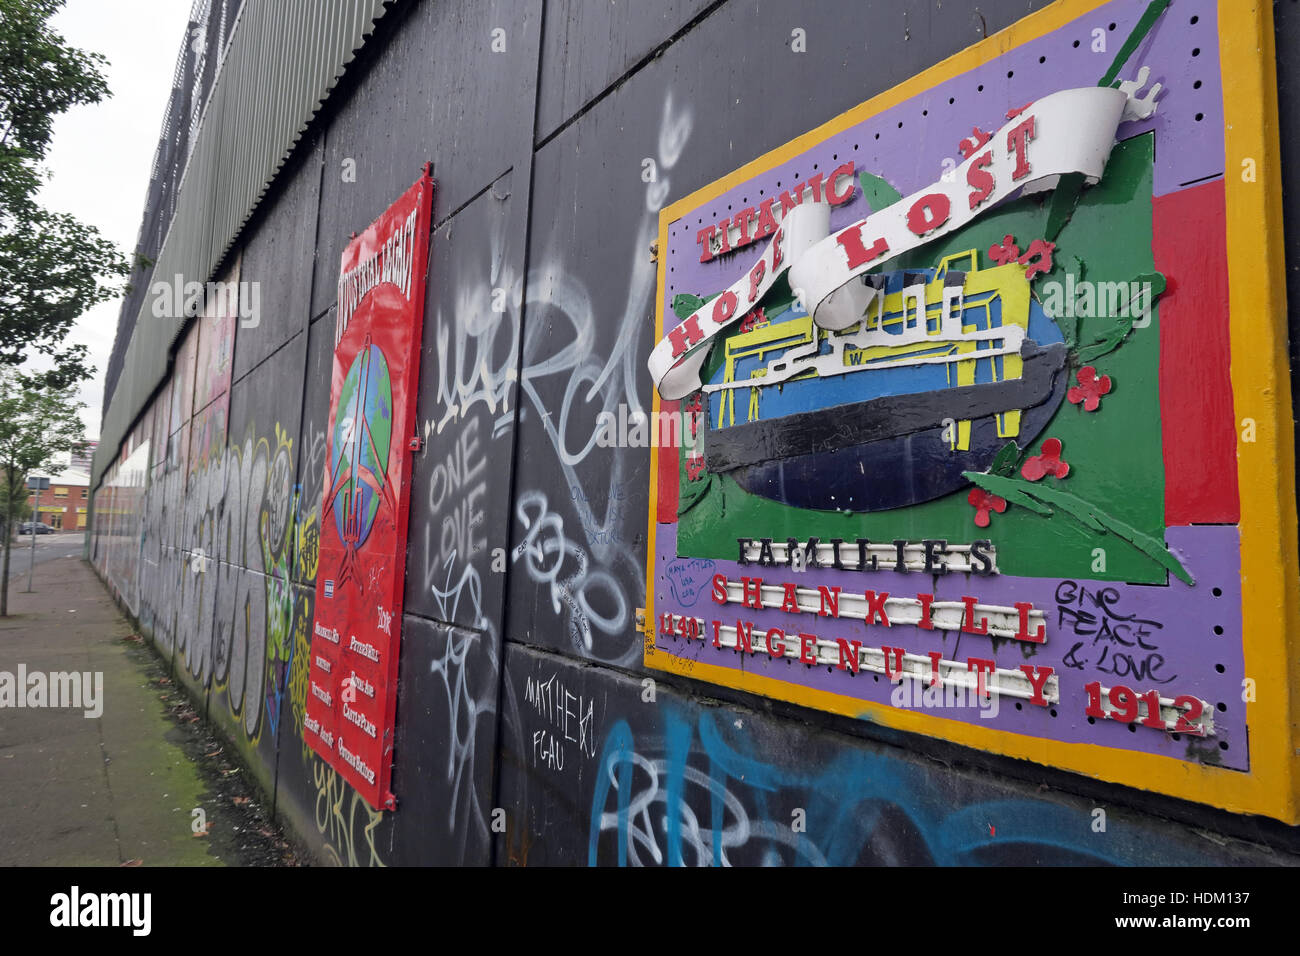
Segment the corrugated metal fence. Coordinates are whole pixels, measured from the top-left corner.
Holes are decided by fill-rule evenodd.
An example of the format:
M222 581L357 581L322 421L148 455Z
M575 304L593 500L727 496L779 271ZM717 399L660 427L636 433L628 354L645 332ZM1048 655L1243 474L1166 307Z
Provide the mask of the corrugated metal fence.
M316 4L295 0L197 0L177 63L172 96L165 116L136 252L155 262L151 269L137 270L119 319L118 337L106 376L104 414L91 483L96 485L134 420L167 372L171 347L185 326L185 317L154 317L147 290L154 279L180 275L183 282L209 280L301 136L393 0L326 0Z

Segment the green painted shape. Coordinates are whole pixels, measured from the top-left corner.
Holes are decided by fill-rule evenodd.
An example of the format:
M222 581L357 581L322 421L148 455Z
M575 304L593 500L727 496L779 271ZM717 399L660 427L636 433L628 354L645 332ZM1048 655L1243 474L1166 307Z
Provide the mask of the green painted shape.
M999 450L989 468L990 473L997 475L1010 475L1014 472L1019 461L1022 456L1022 452L1018 444L1014 441L1010 441Z
M1037 484L1022 480L975 472L964 472L964 476L980 487L1006 499L1008 503L1026 507L1040 515L1051 518L1053 505L1082 523L1091 530L1103 533L1110 532L1123 539L1190 586L1194 584L1194 579L1182 564L1160 541L1143 534L1115 519L1092 503L1084 501L1076 496L1045 484Z
M1070 520L1045 520L1022 507L995 516L989 529L976 528L966 488L943 498L905 508L867 514L797 509L746 493L726 474L717 476L695 506L680 519L678 544L681 555L732 559L737 537L866 538L877 540L940 538L958 542L987 537L997 546L999 567L1005 574L1046 577L1078 576L1163 585L1167 577L1145 555L1128 548L1109 555L1105 574L1091 573L1092 549L1110 541L1106 534ZM1164 484L1158 387L1159 309L1155 308L1149 326L1134 331L1097 371L1111 376L1115 386L1095 413L1064 401L1040 437L1059 437L1072 470L1066 481L1071 493L1084 500L1106 501L1112 518L1139 533L1163 540ZM1151 222L1153 139L1148 133L1115 146L1100 184L1084 190L1058 241L1058 255L1074 255L1087 264L1089 281L1127 281L1136 273L1154 273ZM929 267L946 255L976 247L987 267L987 248L1011 232L1024 248L1043 226L1045 202L1041 197L1028 197L989 212L957 235L945 237L887 264L889 269ZM1114 324L1111 317L1078 318L1078 341L1092 342Z
M1047 203L1047 215L1043 237L1049 241L1054 241L1071 217L1084 187L1085 177L1080 173L1066 173L1061 176L1057 186Z
M688 293L680 293L673 297L671 307L678 319L683 321L691 315L708 301L704 298Z
M1170 0L1152 0L1137 23L1124 42L1107 71L1099 81L1098 86L1103 87L1117 86L1117 79L1119 72L1132 54L1153 27L1156 21L1169 5Z
M1118 348L1132 331L1137 317L1136 310L1141 307L1142 295L1126 300L1127 317L1123 314L1113 320L1112 326L1091 342L1078 348L1074 363L1080 367L1090 364ZM1151 300L1148 307L1153 306L1166 287L1166 280L1160 272L1142 274L1131 280L1127 285L1130 290L1135 285L1149 284Z
M868 172L863 172L858 175L863 194L872 212L876 213L901 200L902 195L882 177Z

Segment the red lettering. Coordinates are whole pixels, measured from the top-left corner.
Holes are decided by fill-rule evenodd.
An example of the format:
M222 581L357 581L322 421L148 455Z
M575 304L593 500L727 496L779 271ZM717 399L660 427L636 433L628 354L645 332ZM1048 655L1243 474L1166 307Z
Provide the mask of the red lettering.
M846 162L835 169L826 181L825 190L826 197L831 205L840 205L846 203L853 197L855 190L855 182L853 178L854 166L852 162ZM843 193L835 192L835 184L843 177L848 177L848 187Z
M1019 614L1019 628L1016 636L1017 640L1039 643L1045 643L1045 624L1039 624L1036 631L1032 636L1029 632L1029 613L1033 608L1032 603L1018 602L1014 605Z
M740 234L735 245L737 249L748 244L752 241L747 228L755 216L755 209L752 207L746 207L737 213L734 218L733 222L739 229Z
M783 217L802 202L803 192L806 184L801 182L795 185L790 191L784 192L780 195L779 200L781 204Z
M871 625L878 614L881 624L888 627L890 623L885 608L885 603L889 596L889 592L882 592L878 595L872 590L865 590L865 597L867 608L865 618L865 624Z
M888 680L897 680L903 677L903 659L904 649L900 647L882 646L885 657L885 673ZM893 658L893 666L891 669L891 654Z
M1035 138L1035 116L1030 116L1008 132L1007 139L1007 148L1009 153L1014 152L1016 157L1016 165L1012 175L1013 181L1017 181L1028 175L1031 171L1031 167L1027 157L1027 143Z
M989 696L986 689L985 674L991 674L996 668L994 659L968 658L967 665L968 672L973 670L977 672L977 695L982 698Z
M719 649L722 647L720 635L720 621L715 620L713 623L713 646Z
M779 228L774 237L771 245L773 257L773 271L777 271L783 260L783 253L781 247L781 243L783 239L783 233Z
M932 193L921 197L914 202L907 214L907 227L919 237L936 229L948 220L950 213L950 201L947 195L942 193Z
M742 653L753 654L752 637L752 622L742 622L738 619L736 625L737 643L737 647Z
M931 617L931 608L934 598L934 594L922 593L917 595L921 608L920 618L917 626L922 629L933 630L934 626Z
M677 358L684 354L704 338L703 332L699 328L696 315L691 315L676 327L669 331L668 336L673 346L672 358Z
M823 179L823 175L818 173L808 179L808 184L812 190L813 201L817 202L821 201L821 184Z
M860 651L862 642L857 640L850 641L842 638L836 638L839 649L839 662L837 666L840 670L848 670L855 674L859 672L860 664Z
M758 609L762 609L761 593L760 589L762 584L762 579L758 578L742 577L741 580L743 592L742 597L742 604Z
M784 583L784 597L781 610L790 613L799 613L800 609L798 604L796 584L791 583Z
M760 286L766 272L766 264L763 259L759 259L751 270L749 275L750 281L748 297L748 301L752 303L758 296Z
M856 269L878 258L890 250L884 237L877 238L870 248L865 247L859 225L853 225L836 235L836 241L845 251L848 269Z
M989 198L995 186L995 180L992 174L985 169L992 163L992 151L990 150L976 158L968 168L967 177L967 184L975 190L969 196L970 210L975 209Z
M727 579L725 575L721 574L715 574L713 578L712 596L716 603L724 604L728 602L727 583Z
M816 664L817 662L815 651L816 645L816 639L815 635L804 633L799 633L800 647L800 661L806 664Z
M967 633L982 635L988 634L988 619L982 616L980 625L976 626L974 616L974 612L977 602L975 597L963 596L962 601L965 607L964 619L961 630Z
M714 301L712 320L717 324L723 324L730 320L734 314L738 305L738 299L734 292L728 290L719 295Z
M694 315L686 317L685 321L675 328L668 330L668 341L672 343L672 358L678 358L694 348L693 347L706 336L699 328L699 324Z
M784 644L785 634L780 628L773 628L768 630L765 637L767 652L774 657L783 657L785 654L785 648ZM774 641L773 635L777 635L776 641Z
M753 238L757 240L763 239L775 232L778 227L772 212L775 198L768 198L761 203L759 209L758 226Z
M932 651L928 653L931 664L931 676L929 686L934 687L940 685L940 676L939 665L942 658L942 652L936 651Z
M724 218L718 224L718 236L720 243L719 254L730 252L732 247L730 243L729 230L730 218Z
M710 261L713 257L712 246L711 241L717 232L716 226L711 225L703 228L697 234L697 242L701 247L701 253L700 260L702 263Z
M818 612L819 616L839 617L839 597L842 590L839 586L828 587L824 586L818 586L821 605Z
M1033 692L1029 702L1039 706L1047 706L1048 702L1042 693L1047 679L1054 673L1054 668L1050 666L1038 667L1033 665L1023 664L1020 669L1030 681Z

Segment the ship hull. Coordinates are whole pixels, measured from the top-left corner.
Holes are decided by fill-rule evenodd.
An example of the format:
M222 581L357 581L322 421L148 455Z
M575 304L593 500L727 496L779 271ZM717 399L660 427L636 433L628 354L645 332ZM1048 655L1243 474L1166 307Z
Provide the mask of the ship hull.
M859 512L891 509L936 497L966 483L961 471L985 469L994 454L1011 439L998 435L997 416L1010 410L1021 410L1021 429L1015 440L1024 447L1040 432L1060 404L1066 388L1064 343L1053 343L1040 348L1027 340L1021 353L1025 365L1020 379L880 397L703 432L705 464L710 473L726 473L748 492L798 507ZM952 449L943 431L962 420L971 422L970 440L966 449Z

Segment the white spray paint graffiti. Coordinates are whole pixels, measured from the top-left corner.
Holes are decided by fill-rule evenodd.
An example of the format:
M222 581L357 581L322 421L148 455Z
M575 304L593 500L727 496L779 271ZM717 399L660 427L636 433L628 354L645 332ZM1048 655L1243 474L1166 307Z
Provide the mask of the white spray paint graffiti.
M534 581L548 588L552 611L565 617L571 644L580 654L624 665L634 664L639 654L639 637L630 630L630 607L643 602L644 572L635 532L628 524L623 501L634 449L599 449L608 478L596 484L581 479L577 466L594 461L601 412L615 413L623 402L632 414L644 412L638 385L648 315L652 314L656 275L647 251L657 232L657 212L668 196L670 181L665 174L677 164L694 123L689 105L675 110L670 92L665 102L658 141L659 175L646 187L645 212L636 230L627 271L629 286L622 315L616 319L612 346L602 351L597 346L597 326L609 327L608 319L597 315L585 286L565 269L562 255L552 253L529 277L525 306L569 323L567 331L532 321L526 337L521 387L556 454L587 548L565 536L563 519L550 510L545 493L536 489L519 494L515 513L525 537L512 553ZM537 386L555 376L566 376L559 415L546 407ZM549 344L557 341L567 344L548 355Z
M669 813L678 815L684 865L711 866L717 860L722 866L731 866L728 854L755 841L769 846L764 858L768 864L782 862L781 848L793 852L797 864L826 866L825 857L813 842L787 825L770 820L751 820L741 799L701 770L688 766L681 769L681 792L670 805L665 783L670 771L666 757L650 758L634 752L627 755L609 754L599 772L608 776L613 803L621 804L620 775L614 764L626 758L632 762L631 787L626 806L627 864L633 866L665 864ZM699 787L701 805L707 806L720 790L723 802L722 826L716 835L708 822L702 824L691 807L691 787ZM618 832L622 813L602 809L598 824L600 833Z
M289 546L293 507L287 455L251 434L243 441L213 451L190 475L178 467L161 474L142 496L140 507L140 558L143 571L139 579L140 616L151 623L158 648L175 654L175 661L198 686L225 689L229 710L251 740L259 737L266 714L267 648L268 625L281 634L288 622L268 620L268 557L278 561ZM283 614L282 599L274 610Z
M544 428L577 521L568 531L542 490L523 490L517 497L515 516L522 539L511 555L534 582L544 587L552 611L563 619L571 645L582 655L629 666L639 654L638 636L630 630L630 612L643 599L643 559L637 546L641 516L627 514L628 450L599 448L600 481L578 475L579 466L597 464L598 414L626 404L630 413L644 412L638 385L647 315L651 314L656 276L646 252L657 231L657 212L670 192L668 173L679 161L694 124L689 106L676 107L670 93L665 102L657 143L658 175L645 189L645 208L629 250L628 289L620 316L598 315L584 284L566 268L563 253L548 253L524 282L510 268L505 239L507 216L494 220L487 276L459 286L454 317L435 316L438 362L436 414L422 425L426 439L464 429L456 444L469 440L478 460L464 454L444 464L445 481L435 472L428 488L430 512L444 511L440 526L424 525L422 572L426 586L435 590L453 550L468 562L483 541L473 536L475 496L484 493L468 476L478 476L490 457L489 441L501 437L512 424L512 392L518 383L527 413ZM520 309L533 316L523 345L522 376L515 382ZM564 385L559 409L548 408L540 392L558 378ZM477 423L476 410L485 411L491 422L491 439ZM460 475L458 500L447 494L454 475ZM598 329L611 339L612 345L598 343Z

